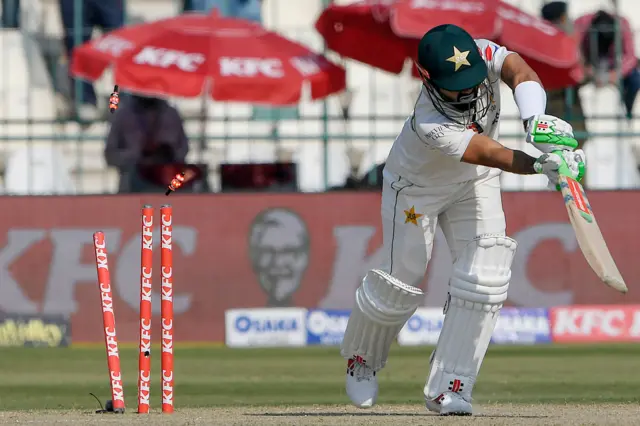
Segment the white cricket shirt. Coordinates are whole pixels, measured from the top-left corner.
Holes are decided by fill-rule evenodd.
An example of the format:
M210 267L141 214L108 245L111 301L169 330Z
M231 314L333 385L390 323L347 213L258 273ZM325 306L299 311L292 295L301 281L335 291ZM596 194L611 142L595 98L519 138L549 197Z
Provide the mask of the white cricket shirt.
M423 87L420 93L413 115L406 120L392 147L386 163L386 170L402 177L418 186L439 186L472 180L486 176L490 171L499 175L500 170L461 162L461 158L474 134L475 130L456 123L438 112ZM488 67L488 77L494 93L493 100L488 113L478 122L483 134L497 141L500 115L500 88L501 70L505 59L511 52L505 48L485 39L475 40ZM446 112L459 113L454 109L450 109Z

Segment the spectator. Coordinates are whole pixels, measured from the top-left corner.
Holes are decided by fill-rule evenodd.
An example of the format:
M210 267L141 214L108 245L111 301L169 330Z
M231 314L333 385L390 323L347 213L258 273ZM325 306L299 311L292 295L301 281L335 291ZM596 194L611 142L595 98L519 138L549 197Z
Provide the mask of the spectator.
M177 110L162 99L132 95L127 103L120 107L114 118L107 140L105 151L105 158L108 165L117 168L120 174L119 193L137 192L164 192L170 179L163 179L159 182L150 177L145 171L152 167L180 163L184 163L188 152L188 141L183 126L182 120Z
M585 59L585 73L587 77L594 81L597 86L601 87L607 84L618 85L618 76L616 68L616 23L618 24L621 40L621 67L620 71L622 82L622 89L621 96L626 112L627 118L631 119L634 104L640 85L640 73L637 68L638 60L635 54L633 32L627 19L600 9L598 12L582 16L575 21L574 26L577 39L581 44L581 50ZM614 7L617 2L613 1Z
M20 12L20 0L2 0L2 13L1 28L13 28L15 29L20 27L20 22L19 18Z
M71 58L74 46L90 41L93 27L100 27L103 31L107 32L120 27L124 25L124 9L123 0L59 0L61 17L64 30L64 42L68 57ZM82 121L90 121L98 118L97 101L94 89L90 83L84 82L80 83L80 93L76 93L76 84L74 80L71 86L72 97L78 118ZM76 28L76 19L82 24L81 28ZM75 14L80 14L79 20Z
M547 113L563 119L571 124L576 134L577 132L578 147L582 149L587 139L585 134L587 130L580 94L580 86L577 86L556 90L547 91ZM541 12L542 18L554 25L558 29L568 34L572 34L572 23L568 16L568 10L567 3L563 1L554 1L543 6Z
M222 16L238 18L249 20L255 22L262 22L261 11L261 6L262 0L184 0L183 7L183 11L192 11L208 13L214 8L218 9Z

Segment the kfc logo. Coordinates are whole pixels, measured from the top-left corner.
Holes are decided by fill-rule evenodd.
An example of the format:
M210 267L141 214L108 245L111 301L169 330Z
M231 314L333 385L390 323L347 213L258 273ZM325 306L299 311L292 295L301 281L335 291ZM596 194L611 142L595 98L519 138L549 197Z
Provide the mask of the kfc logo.
M196 72L200 66L205 62L205 58L203 54L199 53L192 53L155 47L151 46L147 46L134 56L133 62L142 65L149 65L161 68L167 68L174 66L183 71L188 72Z
M457 11L465 13L483 13L486 8L482 2L465 1L447 0L443 1L439 0L413 0L410 5L414 9L434 9L446 11Z
M108 35L102 38L101 38L96 41L94 46L96 50L113 55L113 56L118 57L122 55L126 51L130 50L134 48L134 44L127 40L121 37L110 35Z
M498 13L499 17L507 21L514 22L526 27L531 27L536 29L547 35L552 36L556 35L559 32L552 26L547 24L543 21L514 9L510 9L503 7L498 7Z
M271 78L284 78L284 73L283 66L281 60L276 58L256 58L222 57L219 61L221 76L254 77L261 75Z
M551 317L552 330L554 342L597 342L620 341L631 341L638 340L640 327L640 311L638 306L623 306L617 307L613 306L584 306L551 308Z
M315 74L319 72L323 66L324 62L321 57L315 55L308 57L297 57L290 60L291 65L304 76L310 76Z

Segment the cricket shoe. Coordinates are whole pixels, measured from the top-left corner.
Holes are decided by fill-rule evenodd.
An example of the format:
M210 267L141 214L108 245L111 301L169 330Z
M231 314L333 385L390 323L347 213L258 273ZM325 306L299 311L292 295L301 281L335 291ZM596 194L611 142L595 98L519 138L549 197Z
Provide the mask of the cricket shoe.
M444 392L434 399L425 398L426 406L429 411L435 412L441 415L450 415L465 416L472 415L472 407L471 403L467 401L458 393L450 391Z
M366 362L359 356L355 356L348 360L346 376L346 392L354 405L359 408L371 408L376 402L378 394L378 387L376 371L366 365Z

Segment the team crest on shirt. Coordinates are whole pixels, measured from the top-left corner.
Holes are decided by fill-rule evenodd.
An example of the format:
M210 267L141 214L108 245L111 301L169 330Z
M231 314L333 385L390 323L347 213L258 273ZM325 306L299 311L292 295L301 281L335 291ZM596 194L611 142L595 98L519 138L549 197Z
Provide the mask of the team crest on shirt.
M410 223L415 224L413 225L418 226L418 219L423 216L423 214L417 213L415 211L415 207L413 206L408 210L404 210L405 216L406 214L405 224Z

